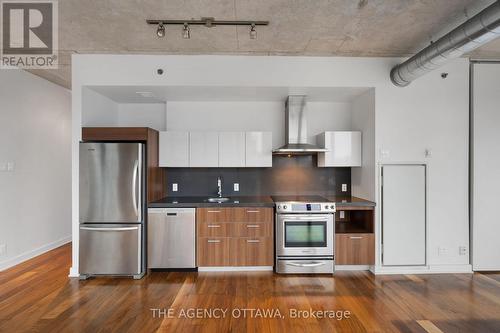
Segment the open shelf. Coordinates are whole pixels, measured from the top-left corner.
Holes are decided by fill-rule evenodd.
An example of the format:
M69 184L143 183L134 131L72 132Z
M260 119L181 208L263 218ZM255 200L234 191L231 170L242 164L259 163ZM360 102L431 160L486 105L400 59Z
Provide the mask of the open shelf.
M337 234L344 233L374 233L374 210L343 210L339 208L335 216L335 231ZM345 213L342 219L341 217L341 212Z

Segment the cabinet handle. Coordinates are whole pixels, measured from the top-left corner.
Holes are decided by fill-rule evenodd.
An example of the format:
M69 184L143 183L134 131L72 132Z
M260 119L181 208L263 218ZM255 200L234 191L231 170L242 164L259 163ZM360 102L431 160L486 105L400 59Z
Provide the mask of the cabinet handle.
M260 213L260 211L258 210L248 210L245 212L250 213Z
M207 240L208 243L220 243L220 240Z
M222 226L218 225L215 225L211 224L206 226L209 228L219 228Z
M260 240L247 240L247 243L260 243Z
M350 239L363 239L363 237L359 236L351 236Z
M247 225L247 228L260 228L260 226L258 225Z
M218 210L208 210L207 213L219 213L222 211Z

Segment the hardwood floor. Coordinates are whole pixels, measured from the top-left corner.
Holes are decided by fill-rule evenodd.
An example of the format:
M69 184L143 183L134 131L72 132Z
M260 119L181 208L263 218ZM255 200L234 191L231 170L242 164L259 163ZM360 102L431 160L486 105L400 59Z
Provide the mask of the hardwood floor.
M281 276L268 272L236 273L153 272L141 280L104 278L82 281L67 278L71 257L69 244L0 273L0 332L251 332L500 332L500 274L410 275L374 276L365 272L338 272L333 276ZM291 318L289 309L350 311L350 317L345 319ZM178 318L197 308L212 310L212 316L220 315L227 309L226 318ZM284 318L262 318L262 312L248 310L243 318L244 309L263 309L276 316L276 308ZM150 309L174 309L170 319Z

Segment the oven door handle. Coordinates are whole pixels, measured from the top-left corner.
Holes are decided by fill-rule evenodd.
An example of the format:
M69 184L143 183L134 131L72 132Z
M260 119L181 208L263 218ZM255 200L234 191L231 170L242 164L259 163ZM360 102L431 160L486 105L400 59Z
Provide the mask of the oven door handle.
M326 264L324 262L320 262L302 263L289 262L285 264L289 266L300 267L316 267L321 266Z
M296 214L298 215L278 215L279 220L284 221L282 220L291 221L302 221L306 220L323 221L327 221L331 219L333 219L333 214L329 214L327 215L323 214L309 215L300 215Z

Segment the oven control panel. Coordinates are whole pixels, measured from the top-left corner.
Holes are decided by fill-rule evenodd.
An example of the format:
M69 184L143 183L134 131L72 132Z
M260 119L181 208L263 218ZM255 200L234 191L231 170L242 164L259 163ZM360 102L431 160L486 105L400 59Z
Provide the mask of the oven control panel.
M314 203L294 202L276 202L276 211L279 213L334 213L336 210L335 203L331 202L318 202Z

